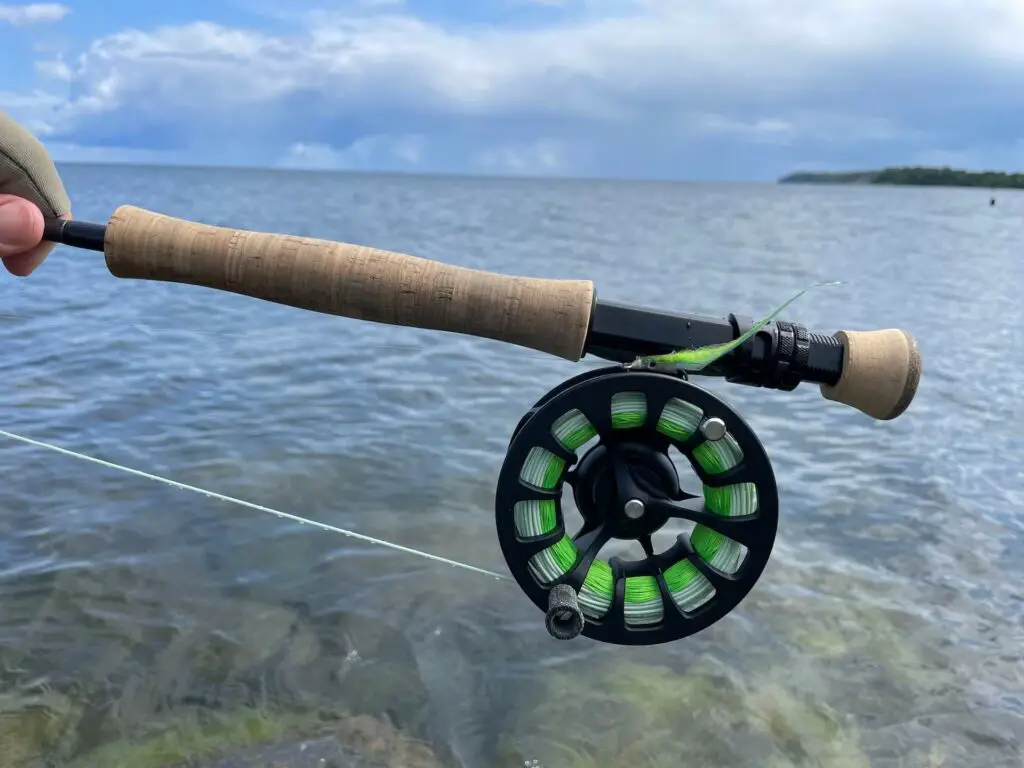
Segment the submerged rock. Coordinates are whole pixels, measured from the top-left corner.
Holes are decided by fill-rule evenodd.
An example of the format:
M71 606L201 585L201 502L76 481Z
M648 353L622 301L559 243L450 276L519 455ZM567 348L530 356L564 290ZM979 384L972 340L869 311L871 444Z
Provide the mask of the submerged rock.
M330 716L320 713L280 713L268 714L242 710L210 718L199 712L169 720L161 725L150 724L147 732L130 739L109 743L71 762L67 768L443 768L443 764L427 746L405 735L390 723L366 716Z
M432 712L412 645L401 631L375 618L335 610L316 613L297 607L205 595L193 602L190 620L175 627L164 627L136 645L104 679L61 683L64 694L47 689L36 696L0 694L0 768L34 768L55 763L73 768L169 768L173 766L272 766L271 755L283 766L314 764L326 768L331 758L340 766L407 766L411 768L439 768L445 763L435 755L445 747L431 726Z
M336 738L331 736L292 742L264 745L223 757L190 764L188 768L356 768L368 765L358 751L344 745Z
M312 738L291 740L256 746L224 756L192 763L174 768L443 768L443 764L424 745L408 740L389 724L364 716L358 716L343 721L333 729L334 733Z

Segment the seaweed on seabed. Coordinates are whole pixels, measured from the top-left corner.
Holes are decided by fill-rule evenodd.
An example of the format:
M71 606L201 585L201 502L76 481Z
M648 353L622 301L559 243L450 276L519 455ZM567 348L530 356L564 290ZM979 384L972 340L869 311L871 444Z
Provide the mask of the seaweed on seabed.
M867 768L870 764L859 745L859 733L849 721L823 705L799 696L784 686L786 669L775 668L753 677L736 673L707 658L680 674L668 668L629 662L603 664L586 676L554 672L538 700L524 703L517 718L505 724L504 768L513 768L512 758L537 759L540 765L562 768L604 768L612 765L639 768L677 768L681 765L707 766L754 765L772 768L795 765L815 765L821 768Z
M42 701L7 698L0 721L0 768L34 768L51 759L68 768L169 768L173 766L262 766L259 755L295 755L287 762L300 766L304 739L319 739L321 748L345 755L367 756L365 762L414 768L442 768L435 752L411 736L404 726L415 725L414 711L404 713L410 722L393 724L386 712L407 697L422 709L422 684L417 687L415 658L393 628L371 619L332 612L326 616L302 618L293 610L254 600L226 600L208 596L198 618L212 617L172 634L157 651L121 666L113 688L108 681L70 698L53 695L46 702L45 717L40 714Z
M6 693L0 694L0 768L20 768L43 755L48 755L61 761L73 754L76 741L76 731L83 709L68 697L56 691L45 690L33 695Z
M404 768L445 768L428 747L408 737L386 722L363 715L350 716L343 713L267 711L241 709L231 712L222 712L213 717L199 717L198 712L182 713L160 724L151 724L145 732L132 738L109 743L68 763L68 768L265 768L269 765L282 768L324 768L330 756L370 760L375 765L400 766Z

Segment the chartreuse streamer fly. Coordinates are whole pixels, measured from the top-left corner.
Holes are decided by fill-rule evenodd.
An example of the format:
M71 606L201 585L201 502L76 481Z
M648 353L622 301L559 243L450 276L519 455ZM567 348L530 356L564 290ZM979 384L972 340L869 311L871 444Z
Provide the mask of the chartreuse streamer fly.
M830 281L812 284L799 291L785 302L777 307L767 316L754 324L751 328L736 339L726 343L676 351L671 353L639 358L640 362L674 364L688 372L698 372L750 339L788 307L808 291L814 288L843 284L840 281Z

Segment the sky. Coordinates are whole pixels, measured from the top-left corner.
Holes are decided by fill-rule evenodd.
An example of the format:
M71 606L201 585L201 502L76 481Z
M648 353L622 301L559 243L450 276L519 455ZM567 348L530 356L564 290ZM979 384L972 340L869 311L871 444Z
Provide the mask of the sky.
M790 171L860 169L902 164L950 165L975 169L1024 170L1024 0L389 0L72 0L67 3L0 4L0 109L32 128L58 160L216 164L387 171L712 180L771 180Z

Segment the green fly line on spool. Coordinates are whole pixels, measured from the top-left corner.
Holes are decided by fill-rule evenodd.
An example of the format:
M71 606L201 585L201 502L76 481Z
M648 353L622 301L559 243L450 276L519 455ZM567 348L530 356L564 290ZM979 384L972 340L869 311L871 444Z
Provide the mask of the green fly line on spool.
M688 560L681 560L663 571L663 577L675 603L684 611L692 612L714 597L715 590L705 576ZM656 577L636 576L625 579L624 615L627 624L638 625L659 623L664 615L664 605ZM691 546L706 562L726 573L734 573L742 563L745 551L741 545L702 525L696 525L690 536ZM579 593L579 603L585 615L598 620L607 613L613 600L614 580L611 565L599 558L594 558ZM556 543L533 556L529 563L530 572L541 583L549 585L575 567L580 552L567 534ZM704 485L704 504L713 512L722 516L750 515L756 513L757 495L754 484L742 483L717 488ZM555 530L558 526L556 501L547 499L520 501L514 507L515 526L519 536L526 538L541 536ZM536 446L530 449L520 474L521 482L543 490L552 490L558 485L565 469L565 461L542 447ZM658 421L658 431L675 440L686 440L699 429L703 418L701 409L674 397L666 405ZM728 431L720 440L704 442L694 450L694 458L708 474L725 472L743 460L742 450ZM598 432L579 410L572 409L555 420L551 431L556 440L568 450L576 451L596 436ZM625 429L643 426L647 417L647 403L643 393L623 392L612 396L612 428Z

